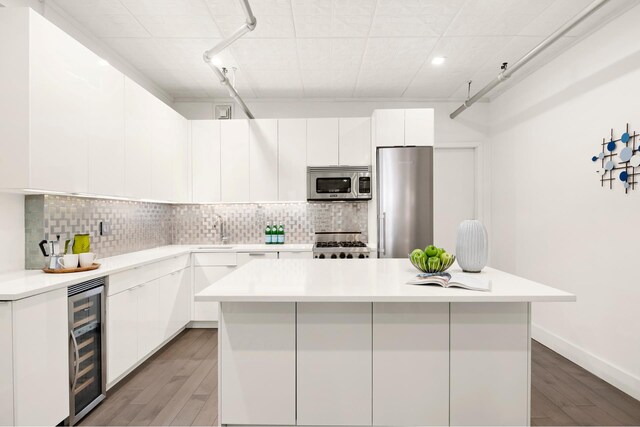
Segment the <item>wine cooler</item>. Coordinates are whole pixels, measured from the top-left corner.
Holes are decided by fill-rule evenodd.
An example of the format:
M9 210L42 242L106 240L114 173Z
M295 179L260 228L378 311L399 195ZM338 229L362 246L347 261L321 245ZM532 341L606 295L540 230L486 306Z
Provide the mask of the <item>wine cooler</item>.
M69 352L70 374L70 415L68 421L68 425L74 425L106 397L105 334L105 277L70 286L68 290L69 318Z

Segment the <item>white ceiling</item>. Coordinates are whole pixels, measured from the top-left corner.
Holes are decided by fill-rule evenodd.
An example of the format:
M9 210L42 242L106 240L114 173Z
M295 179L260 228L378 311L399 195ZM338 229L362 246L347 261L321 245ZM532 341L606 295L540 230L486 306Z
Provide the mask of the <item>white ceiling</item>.
M247 98L374 98L449 99L466 97L468 79L476 91L498 74L500 63L515 61L558 27L589 4L593 0L249 0L258 21L256 29L235 43L220 55L224 66L237 66L236 85L240 93ZM175 98L206 98L226 96L226 92L202 60L202 53L236 30L245 21L238 0L46 0L57 5ZM539 64L556 55L576 40L599 27L604 21L626 10L631 2L627 0L614 0L535 61ZM446 56L446 62L440 66L431 65L433 56Z

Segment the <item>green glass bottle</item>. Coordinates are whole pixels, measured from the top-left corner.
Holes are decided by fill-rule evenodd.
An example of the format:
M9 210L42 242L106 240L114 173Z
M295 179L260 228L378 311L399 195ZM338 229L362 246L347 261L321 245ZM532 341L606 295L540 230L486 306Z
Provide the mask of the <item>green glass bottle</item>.
M280 244L284 244L285 242L285 233L283 224L282 221L279 225L278 230L278 243Z
M270 223L267 223L265 230L265 244L271 244L272 236L272 229Z

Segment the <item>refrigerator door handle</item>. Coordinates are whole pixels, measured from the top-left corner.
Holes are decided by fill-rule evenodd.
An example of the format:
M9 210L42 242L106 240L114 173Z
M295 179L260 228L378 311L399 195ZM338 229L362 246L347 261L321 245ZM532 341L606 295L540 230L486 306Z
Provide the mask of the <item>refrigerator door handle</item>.
M75 336L73 331L70 331L70 335L72 340L74 352L75 359L73 363L74 367L73 375L71 379L71 390L73 391L75 390L78 377L79 373L79 353L78 344Z
M381 254L385 256L386 248L386 212L382 212L380 220L380 224L381 250Z

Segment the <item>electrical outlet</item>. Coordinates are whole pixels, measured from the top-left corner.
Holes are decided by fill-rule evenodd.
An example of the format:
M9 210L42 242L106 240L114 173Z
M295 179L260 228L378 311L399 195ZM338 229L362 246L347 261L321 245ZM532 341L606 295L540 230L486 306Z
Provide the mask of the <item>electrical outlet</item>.
M109 223L104 221L101 221L99 225L100 233L101 236L106 236L111 234L111 228Z

